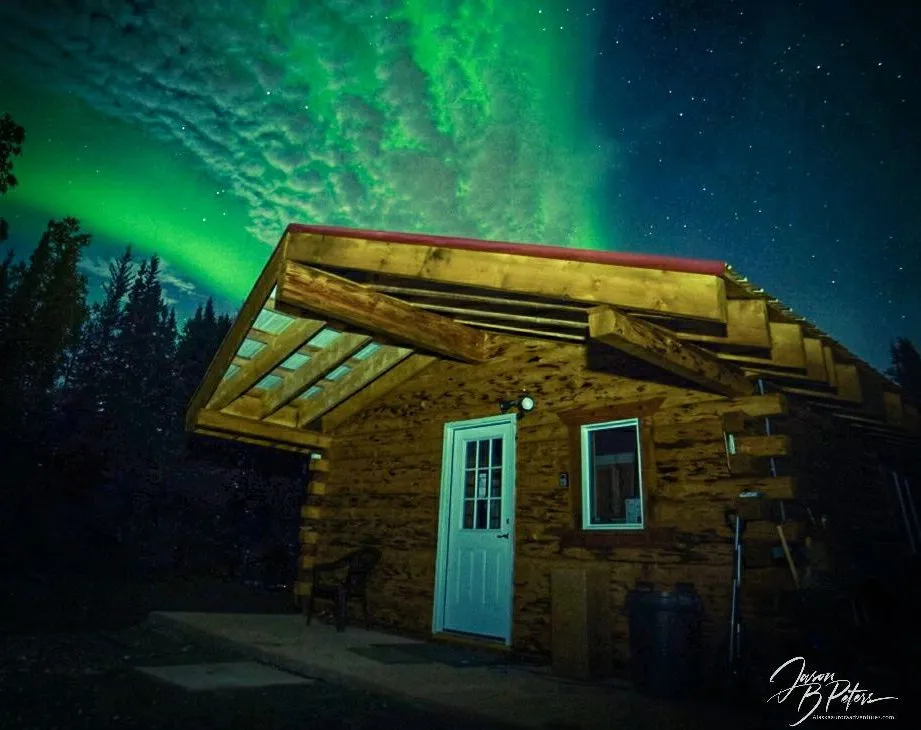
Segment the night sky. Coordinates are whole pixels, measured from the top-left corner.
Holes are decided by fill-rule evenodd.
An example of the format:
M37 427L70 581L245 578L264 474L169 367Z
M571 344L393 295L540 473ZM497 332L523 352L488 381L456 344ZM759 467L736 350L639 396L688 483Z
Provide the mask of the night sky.
M15 165L21 185L0 201L18 252L26 254L49 218L74 214L95 237L85 268L95 286L108 260L129 242L141 256L157 252L164 258L166 293L183 314L212 293L223 309L238 307L285 225L293 221L722 259L879 368L887 367L890 340L905 335L921 346L921 184L920 14L914 3L661 0L581 3L574 0L232 0L193 2L3 0L0 4L0 106L27 129L26 149Z

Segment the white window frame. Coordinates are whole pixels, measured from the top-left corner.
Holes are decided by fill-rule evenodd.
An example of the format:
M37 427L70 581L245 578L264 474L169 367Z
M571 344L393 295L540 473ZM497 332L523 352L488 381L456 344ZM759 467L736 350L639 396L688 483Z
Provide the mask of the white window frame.
M637 531L646 529L645 498L642 467L643 461L641 430L639 417L582 425L580 431L582 510L582 531ZM590 457L591 449L591 434L596 431L613 429L614 428L633 428L635 432L637 457L636 474L640 512L640 522L625 524L591 524L591 514L592 483L594 476Z

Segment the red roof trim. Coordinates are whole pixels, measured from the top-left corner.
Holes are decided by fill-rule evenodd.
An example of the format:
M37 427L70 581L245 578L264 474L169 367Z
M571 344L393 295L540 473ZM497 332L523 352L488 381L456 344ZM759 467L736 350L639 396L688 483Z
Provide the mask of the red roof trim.
M303 233L416 245L423 245L571 261L575 261L721 276L725 271L725 264L719 261L622 252L602 251L555 246L487 241L474 239L347 228L343 227L296 224L290 224L285 232Z

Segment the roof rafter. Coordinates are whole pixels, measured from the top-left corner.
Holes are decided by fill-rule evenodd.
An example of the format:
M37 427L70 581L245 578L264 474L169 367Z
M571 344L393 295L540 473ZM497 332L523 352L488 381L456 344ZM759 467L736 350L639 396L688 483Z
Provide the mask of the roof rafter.
M471 363L483 362L491 358L491 345L488 333L455 322L445 317L425 311L403 301L374 291L363 285L296 262L287 261L280 270L277 299L279 304L340 321L364 330L383 335L395 342Z
M275 388L267 392L263 397L259 417L267 418L297 397L324 376L328 372L346 361L360 349L371 341L371 336L354 333L342 333L334 342L313 356L289 375Z
M265 301L269 298L286 255L287 236L285 236L268 260L209 366L203 379L191 400L186 415L186 428L193 431L199 414L217 388L248 332L253 325Z
M392 347L388 346L381 349L372 357L358 364L345 376L324 388L322 392L304 401L299 405L298 416L298 426L311 423L342 402L352 394L382 375L414 353L410 348Z
M290 323L282 333L278 335L235 373L232 377L225 380L219 385L208 404L209 408L220 410L255 385L309 341L311 337L321 330L325 323L321 321L306 319L296 319Z
M721 362L709 351L681 341L667 330L629 316L609 306L602 306L592 310L589 315L590 338L594 339L724 395L748 395L752 393L752 383L736 368Z
M198 413L197 426L209 432L222 432L260 439L264 439L270 442L279 442L306 448L320 450L327 449L332 444L329 436L317 432L300 429L295 429L208 410L203 410Z

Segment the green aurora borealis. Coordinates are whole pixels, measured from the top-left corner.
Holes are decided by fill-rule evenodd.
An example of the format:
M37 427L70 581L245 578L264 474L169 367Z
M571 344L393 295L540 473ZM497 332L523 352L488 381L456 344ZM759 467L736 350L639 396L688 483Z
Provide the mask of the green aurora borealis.
M173 4L146 0L3 0L0 4L0 113L8 111L26 128L27 142L15 168L22 184L0 200L16 252L26 256L49 218L74 214L95 237L84 263L95 293L108 261L127 243L140 255L160 254L164 262L164 290L181 318L211 294L221 310L236 309L287 223L302 222L723 260L882 371L888 364L890 343L898 336L921 342L920 167L921 47L912 31L921 20L917 4L805 3L795 0L267 0L203 0Z
M245 234L246 218L239 206L225 205L206 175L169 151L165 145L120 122L103 116L68 96L43 95L39 99L27 92L10 98L14 116L28 129L28 151L15 164L20 184L10 195L11 204L40 225L50 218L69 213L80 218L84 228L105 241L131 243L144 256L155 252L199 281L208 281L227 298L243 296L252 284L253 274L264 263L265 253ZM41 113L49 103L55 110L53 117ZM70 131L66 136L61 134L62 127Z
M351 14L354 3L267 2L254 18L258 29L242 46L223 48L219 60L212 55L228 33L220 7L203 5L175 21L188 30L184 40L156 36L145 56L134 50L134 80L118 65L107 71L105 81L67 78L68 69L55 66L59 79L29 79L29 87L5 78L3 104L27 130L27 145L15 167L21 184L4 202L15 228L16 214L35 221L72 213L101 241L132 243L141 254L158 253L172 266L233 302L245 294L269 251L255 243L274 244L287 222L297 221L594 247L612 247L611 237L600 234L598 187L610 145L584 128L592 39L591 11L572 2L569 12L532 12L533 2L446 1L433 13L434 2L412 0L392 9ZM106 21L94 20L93 37L110 40L85 53L103 65L114 64L120 44ZM171 83L177 55L187 59L197 84ZM156 33L157 24L149 22L130 36ZM239 39L246 39L247 19L240 17Z

